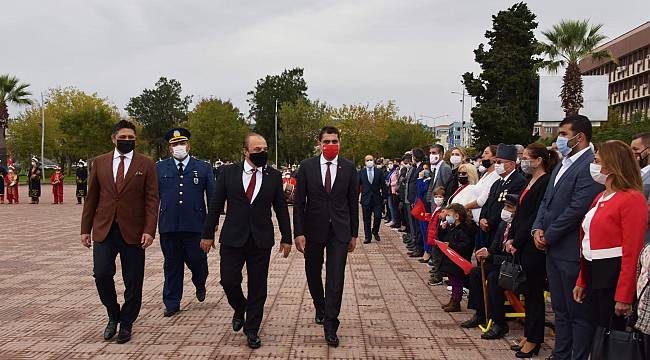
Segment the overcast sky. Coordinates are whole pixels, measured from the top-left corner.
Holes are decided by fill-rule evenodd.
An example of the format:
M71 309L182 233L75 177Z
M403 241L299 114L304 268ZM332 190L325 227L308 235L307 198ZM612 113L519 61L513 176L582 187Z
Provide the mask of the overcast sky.
M512 5L512 1L491 0L365 1L207 1L117 0L107 1L71 0L3 1L0 28L0 73L9 73L30 84L34 94L55 86L71 86L107 98L122 111L130 97L138 95L145 88L151 88L160 75L174 78L182 82L184 93L202 97L213 96L230 100L247 114L246 92L254 88L256 80L268 74L278 74L285 68L304 67L309 97L335 105L355 103L373 104L391 99L395 100L403 113L432 116L450 115L438 120L438 124L458 120L461 114L460 97L450 91L461 91L461 73L479 70L472 52L484 39L484 32L491 27L491 15ZM528 3L540 23L536 35L564 18L578 19L587 18L596 23L604 23L603 33L613 38L649 20L650 7L647 0L589 0L536 0ZM14 117L19 109L12 107L11 112Z

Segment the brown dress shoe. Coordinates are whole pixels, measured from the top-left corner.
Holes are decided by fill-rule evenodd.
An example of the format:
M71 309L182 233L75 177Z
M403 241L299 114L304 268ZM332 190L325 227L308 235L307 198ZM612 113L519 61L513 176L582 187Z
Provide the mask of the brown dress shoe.
M460 302L458 302L452 301L447 307L443 308L444 312L461 312L461 307Z

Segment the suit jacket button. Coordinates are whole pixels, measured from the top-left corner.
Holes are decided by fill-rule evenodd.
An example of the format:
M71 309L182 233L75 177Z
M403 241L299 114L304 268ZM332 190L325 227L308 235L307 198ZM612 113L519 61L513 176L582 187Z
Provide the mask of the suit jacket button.
M181 192L180 190L179 195L181 195L182 197L183 193L182 190Z
M181 200L179 200L179 204L182 205L183 203L183 201Z
M179 186L182 187L183 187L183 183L180 183Z

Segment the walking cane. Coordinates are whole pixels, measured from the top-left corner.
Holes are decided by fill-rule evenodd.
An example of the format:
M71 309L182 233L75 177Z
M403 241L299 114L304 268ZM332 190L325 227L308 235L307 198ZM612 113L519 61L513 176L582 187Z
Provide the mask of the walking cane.
M485 259L480 261L481 269L482 283L483 291L484 307L484 311L486 322L485 327L479 324L479 328L485 333L489 330L492 324L492 319L489 318L488 311L488 304L487 287L485 269Z

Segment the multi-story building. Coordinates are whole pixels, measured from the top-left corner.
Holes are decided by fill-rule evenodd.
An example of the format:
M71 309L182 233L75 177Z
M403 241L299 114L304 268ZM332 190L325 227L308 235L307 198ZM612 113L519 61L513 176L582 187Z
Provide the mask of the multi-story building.
M583 75L607 75L609 79L609 104L612 109L619 112L624 120L629 120L631 115L636 112L647 114L650 106L650 21L598 47L595 51L608 50L612 58L600 60L594 59L590 56L580 61L579 66Z
M466 121L462 125L460 121L456 121L449 124L448 135L448 142L449 148L460 146L471 146L470 136L471 128L468 121Z

